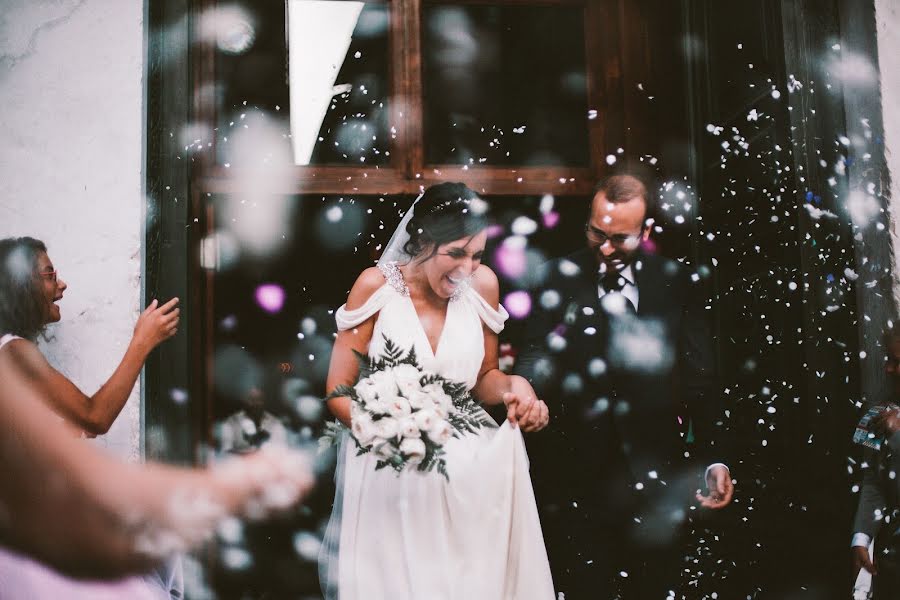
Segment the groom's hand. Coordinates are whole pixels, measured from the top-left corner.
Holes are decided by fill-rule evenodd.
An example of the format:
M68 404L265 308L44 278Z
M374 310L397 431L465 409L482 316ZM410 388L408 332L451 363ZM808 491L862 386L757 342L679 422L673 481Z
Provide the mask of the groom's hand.
M869 573L873 575L877 574L877 568L870 558L868 548L861 546L854 546L852 549L852 558L854 577L853 575L854 582L859 574L861 568L865 568Z
M542 430L549 423L549 410L546 404L537 398L535 391L527 380L518 376L512 376L511 380L510 391L503 394L503 401L507 408L507 418L512 425L518 425L525 432L532 432Z
M518 393L512 391L503 393L502 398L507 410L507 419L513 426L518 425L520 419L528 413L534 401L533 397L524 396Z
M870 425L872 430L880 434L888 437L900 430L900 407L894 406L887 407L871 420Z
M709 493L705 497L698 491L696 498L704 508L716 510L723 508L731 502L733 495L734 487L729 470L723 465L715 465L708 470L706 477L706 481Z
M524 432L534 432L543 429L549 423L549 410L546 404L539 399L535 399L530 405L530 407L524 415L518 418L518 423Z

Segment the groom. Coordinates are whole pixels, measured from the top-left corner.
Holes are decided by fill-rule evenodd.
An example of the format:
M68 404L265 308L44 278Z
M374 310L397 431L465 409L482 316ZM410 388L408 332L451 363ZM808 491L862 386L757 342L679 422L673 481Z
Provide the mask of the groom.
M677 588L682 562L682 531L692 499L707 509L721 509L731 502L733 487L727 466L716 462L725 458L720 391L715 383L712 341L699 285L684 266L644 250L653 222L647 218L649 199L645 184L631 175L616 175L597 185L585 227L586 248L545 265L543 286L535 296L535 312L515 370L530 380L551 411L550 426L528 439L532 475L556 589L568 600L617 598L664 599ZM698 491L704 470L709 493L702 497Z

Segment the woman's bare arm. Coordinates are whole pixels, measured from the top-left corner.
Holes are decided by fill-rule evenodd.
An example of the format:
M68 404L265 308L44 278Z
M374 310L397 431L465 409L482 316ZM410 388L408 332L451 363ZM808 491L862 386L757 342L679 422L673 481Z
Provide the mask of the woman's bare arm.
M40 394L55 412L76 426L94 435L101 435L107 432L129 398L149 353L160 343L175 334L179 319L176 298L159 307L155 301L142 313L135 327L134 335L121 362L107 382L93 395L87 396L73 383L50 365L34 343L26 340L15 340L9 343L7 348L24 375L38 388Z
M377 313L358 326L348 330L338 332L333 349L326 384L326 388L329 394L340 385L354 385L358 376L358 361L353 351L366 354L371 340ZM384 276L377 268L373 267L362 272L355 283L347 299L346 308L352 310L360 308L385 282ZM350 426L350 399L346 397L336 397L328 400L328 406L332 413L345 425Z
M0 359L0 429L4 441L0 448L0 513L0 542L24 552L71 576L112 577L141 572L174 552L185 550L209 536L224 516L268 508L284 507L300 498L312 484L311 472L298 453L281 448L236 459L220 468L202 470L153 465L125 464L84 442L71 437L46 406L37 389Z
M547 424L548 412L546 405L538 399L530 383L520 376L503 373L499 368L499 336L486 325L483 325L484 345L484 357L476 385L471 392L483 403L491 405L505 403L507 407L507 417L511 423L517 423L526 431L534 431L543 428ZM480 266L473 278L473 287L495 310L499 308L499 283L495 274L487 266Z

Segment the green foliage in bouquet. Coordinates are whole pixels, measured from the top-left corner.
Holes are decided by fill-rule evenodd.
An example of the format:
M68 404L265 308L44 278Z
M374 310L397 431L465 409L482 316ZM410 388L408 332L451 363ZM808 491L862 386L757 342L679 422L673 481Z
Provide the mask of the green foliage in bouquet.
M436 373L425 371L419 364L414 348L405 351L384 335L385 345L380 357L372 357L353 351L359 362L359 377L353 386L339 385L325 399L347 396L351 399L352 426L350 431L360 454L375 452L378 457L376 470L389 467L399 472L408 466L415 466L420 473L435 470L448 479L443 446L449 438L477 432L480 428L496 426L470 394L463 383L451 381ZM345 428L338 420L327 424L326 433L320 441L320 447L329 447Z

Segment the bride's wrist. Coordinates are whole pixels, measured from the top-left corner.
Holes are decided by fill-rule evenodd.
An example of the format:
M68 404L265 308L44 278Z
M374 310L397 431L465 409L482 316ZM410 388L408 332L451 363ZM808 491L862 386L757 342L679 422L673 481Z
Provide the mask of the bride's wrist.
M530 387L528 380L520 375L507 375L508 380L509 391L513 393L517 383L519 387L524 386Z

